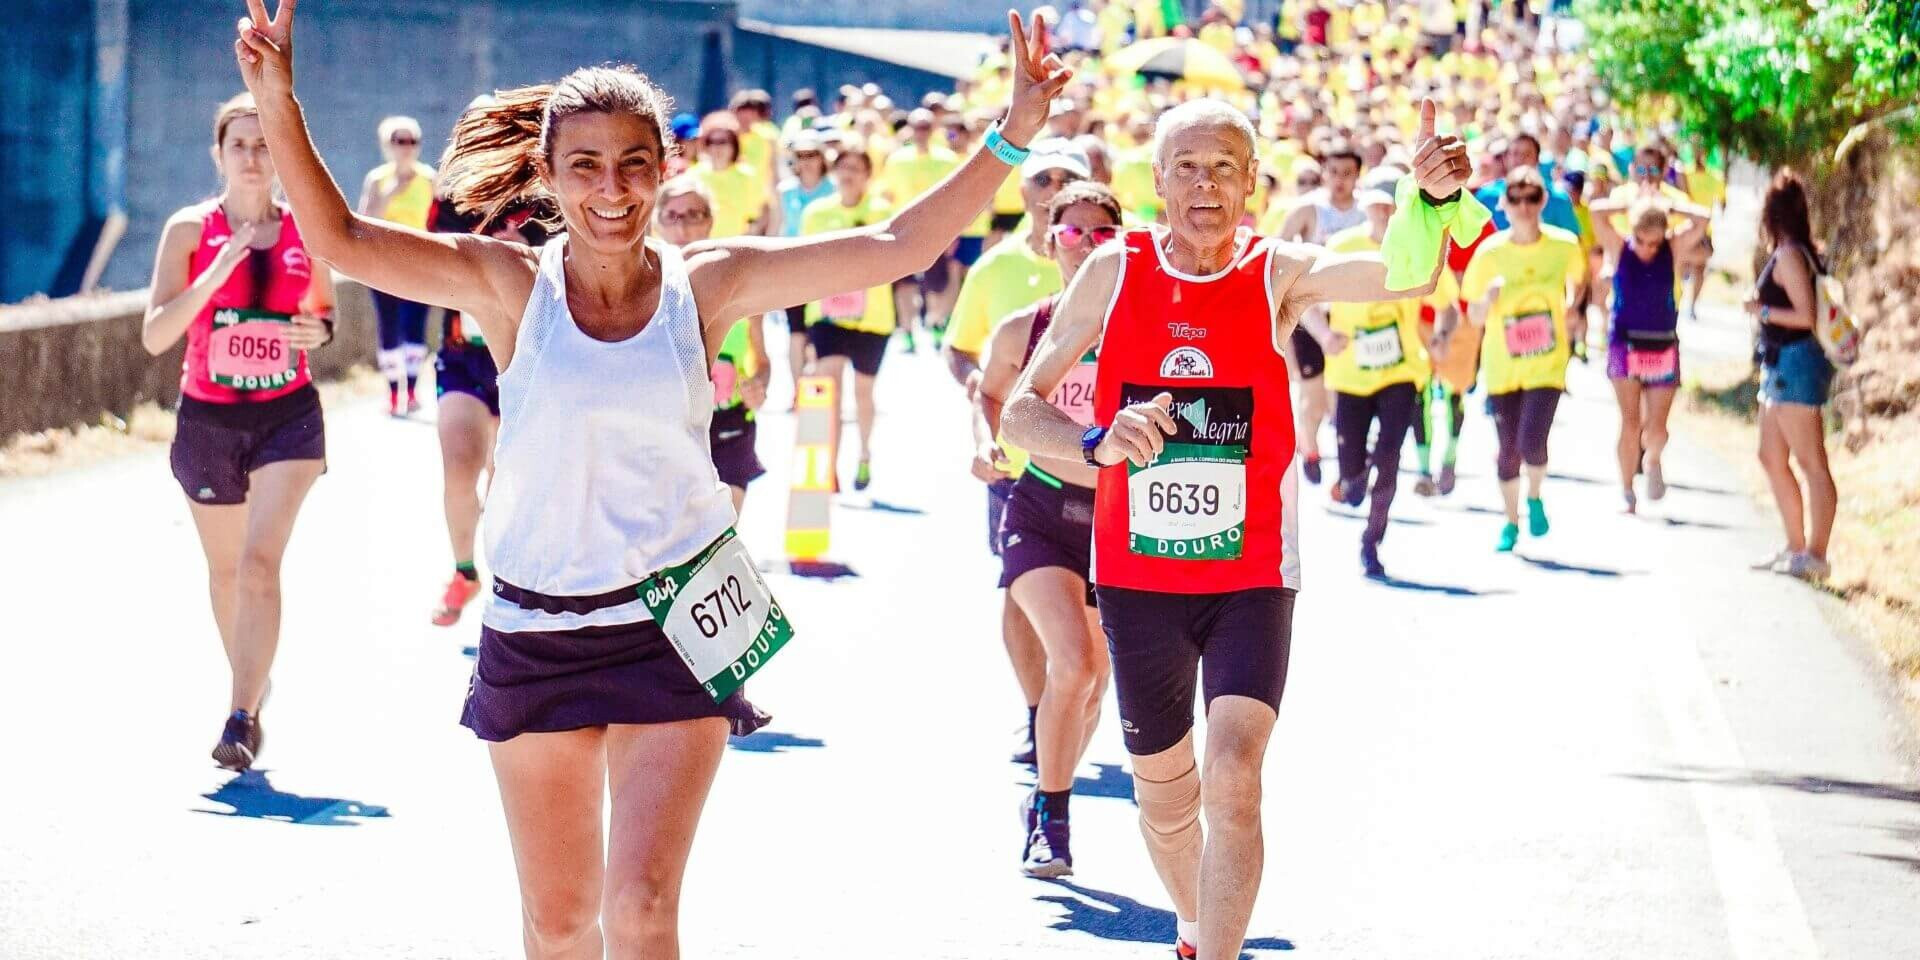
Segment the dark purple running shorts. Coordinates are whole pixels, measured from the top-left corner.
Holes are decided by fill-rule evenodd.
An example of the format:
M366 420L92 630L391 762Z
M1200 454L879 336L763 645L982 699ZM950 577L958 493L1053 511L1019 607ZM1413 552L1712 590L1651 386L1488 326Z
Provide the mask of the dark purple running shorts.
M214 404L188 397L181 397L175 437L170 450L171 469L189 500L212 505L244 504L250 489L250 473L275 461L326 460L324 422L318 391L310 385L285 396L258 403Z
M1003 570L998 586L1008 589L1023 573L1052 566L1064 569L1087 581L1086 606L1096 606L1090 578L1094 490L1065 483L1057 488L1029 470L1016 479L1002 522L1000 542Z

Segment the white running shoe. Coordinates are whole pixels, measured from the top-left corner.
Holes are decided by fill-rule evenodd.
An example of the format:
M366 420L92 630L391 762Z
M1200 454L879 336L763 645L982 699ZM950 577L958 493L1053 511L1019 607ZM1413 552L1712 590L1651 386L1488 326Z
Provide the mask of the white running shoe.
M1813 582L1824 581L1830 573L1830 565L1824 560L1805 552L1796 552L1788 555L1772 568L1774 572Z
M1783 547L1775 552L1756 559L1749 564L1749 568L1756 571L1775 571L1792 556L1793 552Z

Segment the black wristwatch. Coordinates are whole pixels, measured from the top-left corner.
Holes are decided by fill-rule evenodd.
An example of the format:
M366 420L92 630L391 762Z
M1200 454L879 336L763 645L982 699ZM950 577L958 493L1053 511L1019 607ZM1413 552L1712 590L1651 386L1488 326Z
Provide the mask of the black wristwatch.
M1085 463L1096 468L1101 466L1095 456L1095 452L1107 433L1107 428L1095 426L1087 429L1083 434L1081 440L1083 459Z

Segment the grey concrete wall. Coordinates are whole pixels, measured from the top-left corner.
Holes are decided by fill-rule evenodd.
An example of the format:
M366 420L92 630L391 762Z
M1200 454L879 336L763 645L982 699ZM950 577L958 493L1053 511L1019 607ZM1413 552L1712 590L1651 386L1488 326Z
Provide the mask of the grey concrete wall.
M1006 11L1011 8L1026 10L1038 4L1025 0L885 0L739 0L740 16L776 24L862 27L999 33L1006 29ZM1056 6L1065 6L1064 2L1056 0Z
M771 92L777 111L784 117L792 92L810 87L829 102L842 84L877 82L899 103L916 103L927 91L952 92L952 79L933 73L741 28L734 35L732 69L737 88L758 87Z
M150 401L170 405L177 399L184 340L157 358L148 354L139 337L147 301L144 290L104 296L70 298L33 305L0 309L0 443L17 433L96 422L103 411L124 417L139 403ZM310 368L317 379L335 379L355 365L373 365L377 341L371 301L363 286L343 280L336 285L336 340L309 356Z

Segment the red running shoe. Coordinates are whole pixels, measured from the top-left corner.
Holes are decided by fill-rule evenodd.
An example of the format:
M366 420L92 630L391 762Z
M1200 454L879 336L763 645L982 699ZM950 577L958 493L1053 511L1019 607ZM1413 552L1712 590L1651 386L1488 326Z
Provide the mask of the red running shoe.
M458 622L464 607L480 590L479 580L469 579L457 571L447 585L444 595L432 616L432 622L439 626L451 626Z

